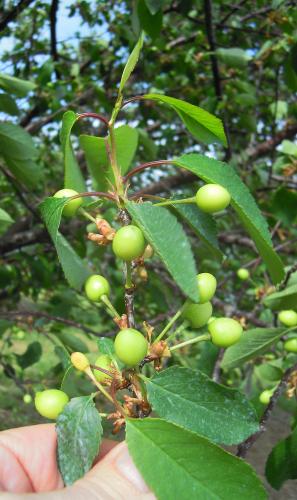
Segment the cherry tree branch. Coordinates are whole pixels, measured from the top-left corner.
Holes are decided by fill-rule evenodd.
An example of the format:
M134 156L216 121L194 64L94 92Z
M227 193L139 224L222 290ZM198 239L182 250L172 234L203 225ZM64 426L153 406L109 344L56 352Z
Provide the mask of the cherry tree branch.
M20 13L34 1L35 0L20 0L12 9L8 11L4 11L2 16L0 20L0 31L2 31L6 28L9 23L15 20Z

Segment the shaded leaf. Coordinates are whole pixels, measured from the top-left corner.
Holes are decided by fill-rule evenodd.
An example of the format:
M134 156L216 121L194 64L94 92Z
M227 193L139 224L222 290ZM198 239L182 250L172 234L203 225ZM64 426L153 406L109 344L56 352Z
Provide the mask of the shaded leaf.
M99 338L97 342L100 353L105 354L111 356L113 356L114 352L114 343L112 339L101 337L103 338Z
M188 239L182 227L172 213L162 207L158 207L154 206L150 203L144 203L140 204L129 202L125 205L133 219L143 232L146 238L153 247L180 288L188 297L197 302L199 300L198 293L196 276L197 272L194 259Z
M95 188L101 191L105 191L110 189L110 182L113 182L113 176L106 150L104 138L86 135L81 135L79 139L81 148L82 148L85 154L88 168L94 181ZM117 155L117 161L123 176L126 173L130 166L135 154L138 142L138 131L126 125L114 129Z
M236 211L242 223L254 241L269 271L274 283L278 283L284 277L284 271L282 262L274 250L272 244L270 235L267 224L250 192L232 167L227 164L199 154L188 154L175 159L173 163L192 172L207 182L220 184L228 190L231 196L231 204Z
M42 348L40 343L36 341L29 344L24 354L20 355L16 355L19 366L23 369L24 369L32 365L37 362L40 358L42 353Z
M238 391L216 383L203 373L197 370L173 366L145 381L148 391L148 398L154 410L161 417L194 432L202 435L216 442L230 445L239 443L258 430L259 426L255 411L243 394Z
M147 7L152 15L156 14L163 6L165 2L164 0L145 0L145 3Z
M1 207L0 210L0 222L3 222L7 224L10 224L14 222L10 215L4 210Z
M202 211L196 206L188 204L181 204L173 207L176 212L182 216L192 229L198 236L212 251L218 258L223 258L223 255L219 247L217 236L216 224L214 218L210 215Z
M267 459L265 471L266 477L271 486L276 489L279 490L284 482L290 479L297 479L297 425L291 435L279 442L277 444L272 450Z
M88 352L88 348L86 344L80 338L75 335L74 335L72 331L71 331L64 330L56 334L57 338L65 345L70 348L71 351L84 353Z
M161 30L162 26L163 15L162 10L159 10L153 14L150 10L146 4L145 0L138 0L137 11L138 16L141 27L153 40L159 35Z
M231 67L238 68L244 68L247 64L248 62L251 58L247 53L246 51L240 48L220 48L216 50L216 54L219 59L227 65Z
M264 353L276 342L283 336L287 329L282 327L278 328L274 328L257 328L246 331L237 343L226 350L221 364L222 368L228 369L240 366L245 362L258 356Z
M163 420L147 418L149 419L128 419L126 426L127 436L126 438L130 454L146 482L159 500L177 499L184 500L188 499L203 500L262 500L268 498L259 478L247 463L225 451L205 438Z
M264 299L264 304L272 310L292 309L297 309L297 283L279 292L276 292L269 295Z
M18 116L19 114L19 109L15 101L10 95L5 93L1 93L0 96L0 110L5 113L14 116Z
M33 90L36 86L33 82L26 81L0 72L0 87L6 91L10 94L14 94L20 97L25 97L29 92Z
M57 420L56 428L58 439L58 448L57 453L59 469L65 485L70 485L83 476L91 467L95 458L98 454L103 430L102 431L101 418L93 401L94 395L74 398L64 407L63 411L59 416Z
M83 192L86 190L85 186L85 182L75 156L73 150L71 143L71 132L73 127L77 120L77 115L72 111L67 111L63 116L62 123L62 127L60 133L60 137L64 159L64 187L73 189L79 192Z
M175 98L159 94L146 94L142 97L145 99L152 99L167 104L177 112L188 129L193 135L197 139L207 143L210 143L218 141L225 145L227 144L224 128L221 120L210 113L197 106L191 104Z

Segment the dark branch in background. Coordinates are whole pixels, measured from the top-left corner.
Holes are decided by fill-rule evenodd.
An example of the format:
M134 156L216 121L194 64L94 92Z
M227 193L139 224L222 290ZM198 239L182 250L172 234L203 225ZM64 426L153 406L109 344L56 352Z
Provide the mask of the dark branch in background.
M273 393L269 403L266 408L264 412L260 421L260 426L259 431L253 434L242 443L238 447L237 456L243 458L245 457L248 451L251 447L266 429L266 425L277 403L277 402L288 383L293 372L297 370L297 363L292 368L287 369L277 387Z
M280 284L279 289L279 290L283 290L286 286L287 285L292 274L297 271L297 263L291 267L286 274L286 275L282 283Z
M50 38L51 56L52 58L55 63L59 60L59 55L57 49L57 36L56 32L57 14L59 2L59 0L52 0L50 11L50 34L51 40ZM59 71L55 67L55 73L58 80L60 77Z
M282 130L275 134L273 138L267 140L262 143L258 144L255 148L248 150L247 153L249 160L254 160L267 154L272 152L276 146L277 146L285 139L289 139L293 138L297 133L297 123L288 123L282 128Z
M223 25L225 24L227 20L243 6L248 0L241 0L239 3L234 5L231 9L225 16L225 17L221 19L220 24Z
M217 360L216 358L215 364L213 369L212 378L215 382L219 383L220 381L221 370L220 365L221 367L221 362L223 358L225 350L222 348L221 348L218 353Z
M21 202L28 211L32 213L32 214L37 220L41 220L41 219L38 213L34 207L30 205L23 193L24 189L24 188L17 180L4 166L0 165L0 169L4 175L14 188L15 192L20 200Z
M216 54L216 45L215 32L213 24L212 15L212 4L211 0L204 0L205 19L207 36L210 49L212 53L210 56L215 90L216 95L219 103L222 99L222 92L221 79L220 75L218 62ZM226 134L227 141L227 145L225 159L229 160L232 154L231 150L229 132L225 116L223 122Z
M126 310L128 327L135 328L134 307L134 295L135 287L132 281L132 286L125 286L125 293L124 298ZM132 222L128 212L126 210L122 209L119 214L119 218L123 225L128 225ZM128 277L128 273L130 273L132 279L133 268L131 262L127 262L124 264L125 268L125 277L126 283L131 281Z
M0 31L2 31L6 28L9 23L15 20L20 13L34 1L35 0L20 0L12 9L8 11L4 11L0 19Z
M19 319L29 317L44 318L54 322L62 323L69 326L72 326L85 332L100 337L110 336L114 334L110 332L106 333L100 333L75 321L71 320L58 316L54 316L44 312L30 311L16 311L12 312L0 312L0 317L7 319Z

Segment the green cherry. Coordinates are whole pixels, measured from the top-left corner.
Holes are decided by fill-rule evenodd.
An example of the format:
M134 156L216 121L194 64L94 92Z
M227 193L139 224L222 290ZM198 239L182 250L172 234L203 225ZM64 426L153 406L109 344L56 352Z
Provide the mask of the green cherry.
M99 367L104 369L108 371L112 371L113 367L111 358L108 355L102 354L96 360L94 364ZM102 372L98 370L94 369L93 372L95 377L100 383L104 383L111 379L111 376Z
M249 280L250 274L248 270L244 268L241 268L237 270L237 277L243 281L246 281L248 278Z
M279 321L286 326L291 327L296 326L297 324L297 313L293 310L283 310L279 312L278 317Z
M103 276L99 275L91 275L87 280L85 284L85 292L89 300L96 302L100 301L101 297L104 295L108 296L110 293L110 287L108 282Z
M218 184L206 184L197 191L196 196L196 203L199 208L203 211L207 213L215 213L220 211L226 208L230 204L231 198L230 194L225 188Z
M32 396L30 394L26 394L23 396L23 400L25 404L30 404L32 401Z
M215 293L217 284L216 278L211 274L209 273L201 273L197 275L197 279L199 296L199 302L202 304L207 302L211 300Z
M295 353L297 353L297 336L296 338L292 338L285 341L284 345L284 349L288 352Z
M269 390L264 390L259 396L259 400L262 404L266 405L269 404L271 397L273 393L273 391Z
M142 333L137 330L131 328L127 328L120 331L116 336L114 344L115 352L118 358L126 365L131 367L135 366L146 356L148 348L148 343Z
M114 252L116 256L126 261L131 261L143 255L146 245L146 243L142 232L137 226L133 225L128 225L119 229L116 233L113 240L112 247Z
M233 319L229 318L218 318L213 321L208 325L208 329L211 335L211 339L214 344L220 347L226 348L238 342L242 334L242 327L239 322Z
M182 313L182 317L190 322L191 326L194 328L200 328L205 325L208 321L212 314L212 306L210 302L206 302L202 304L197 304L190 301L187 301Z
M70 217L74 216L78 209L81 205L83 201L81 197L73 199L68 202L67 202L63 209L62 215L66 217ZM66 198L74 196L80 194L76 191L71 189L64 189L57 191L54 195L54 197L59 198Z
M56 419L63 410L64 406L68 403L69 399L66 393L60 390L56 389L49 389L41 392L37 392L35 398L35 406L37 411L44 417L50 419Z

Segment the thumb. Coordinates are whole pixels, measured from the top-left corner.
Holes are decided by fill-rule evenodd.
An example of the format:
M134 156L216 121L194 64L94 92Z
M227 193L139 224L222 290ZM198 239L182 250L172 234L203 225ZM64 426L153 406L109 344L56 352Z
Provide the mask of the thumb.
M83 478L79 480L70 488L72 500L89 498L88 500L96 499L109 500L132 499L154 500L155 496L151 493L134 464L125 443L121 443L113 448L113 450L106 455L103 460L96 464L91 471L86 474Z

